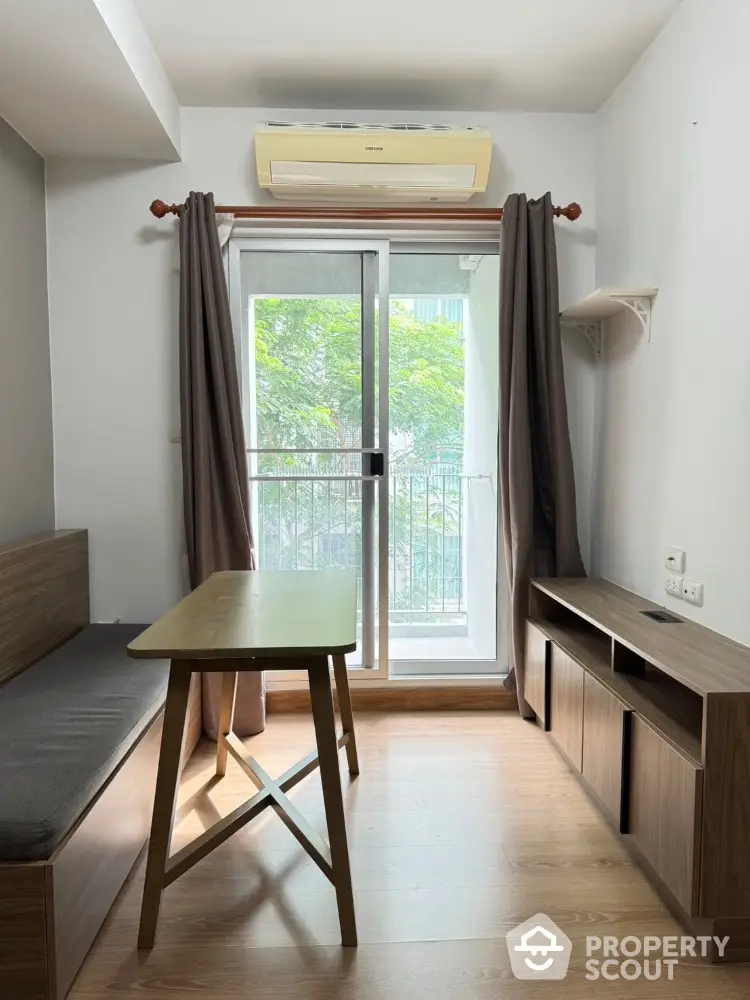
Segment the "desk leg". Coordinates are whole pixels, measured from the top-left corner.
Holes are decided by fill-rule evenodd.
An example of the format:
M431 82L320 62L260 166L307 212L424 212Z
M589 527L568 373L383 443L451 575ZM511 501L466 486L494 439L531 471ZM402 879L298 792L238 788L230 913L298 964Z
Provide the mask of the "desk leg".
M180 772L181 750L192 675L191 664L173 661L171 665L163 726L143 896L138 943L138 949L149 949L153 947L170 847Z
M336 893L342 939L342 945L354 948L357 944L356 921L339 765L335 718L330 675L327 657L316 661L316 665L308 670L312 708L330 846L334 885Z
M346 749L349 773L354 776L359 774L359 769L351 697L345 656L341 654L332 656L338 702L343 731L349 738Z
M222 678L222 685L219 727L217 745L217 761L216 772L217 776L224 776L226 772L228 752L226 738L233 731L233 726L238 678L238 672L224 672Z

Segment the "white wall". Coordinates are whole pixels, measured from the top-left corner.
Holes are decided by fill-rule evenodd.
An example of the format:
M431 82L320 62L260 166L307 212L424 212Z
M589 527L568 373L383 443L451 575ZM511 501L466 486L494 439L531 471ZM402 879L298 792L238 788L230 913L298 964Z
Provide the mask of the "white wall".
M750 147L747 108L750 80L747 40L750 35L750 4L745 0L685 0L673 19L598 115L597 212L598 233L597 284L659 286L650 345L630 323L608 331L597 416L599 465L595 492L594 571L747 643L750 639L750 325L748 321L748 285L750 281L750 200L747 194ZM664 548L670 543L687 549L689 575L705 582L705 605L701 610L664 594Z
M51 331L55 419L55 469L58 526L82 525L91 530L93 619L151 620L177 599L183 591L179 449L168 440L178 425L176 324L177 318L178 255L175 220L156 221L147 213L151 200L183 201L190 189L213 191L222 204L259 202L253 156L254 122L268 118L319 118L319 112L242 109L184 109L182 116L182 163L147 167L141 164L68 161L48 163L48 218ZM562 304L591 291L594 280L594 117L589 115L449 114L449 120L490 125L498 148L486 204L501 204L508 192L520 189L537 196L550 188L556 203L581 202L585 213L580 222L558 224ZM570 423L587 431L574 446L584 478L579 484L581 524L589 523L589 473L586 456L593 417L593 382L590 358L577 343L569 360L569 377L577 397L571 406L585 416ZM404 119L404 113L367 114L376 120ZM408 120L433 121L436 114L408 113Z
M45 169L43 159L0 117L0 544L54 527L53 445L47 288L45 213Z

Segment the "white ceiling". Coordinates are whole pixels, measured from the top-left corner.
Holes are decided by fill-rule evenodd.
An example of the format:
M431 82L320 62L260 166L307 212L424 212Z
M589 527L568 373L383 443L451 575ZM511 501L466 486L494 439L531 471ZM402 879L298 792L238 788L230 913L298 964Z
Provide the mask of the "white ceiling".
M472 3L451 0L277 0L133 0L183 106L229 106L441 110L595 111L606 99L679 5L680 0L476 0Z
M441 112L462 111L594 111L606 99L678 6L677 0L385 0L0 0L0 114L44 155L173 160L180 156L180 106L228 106Z

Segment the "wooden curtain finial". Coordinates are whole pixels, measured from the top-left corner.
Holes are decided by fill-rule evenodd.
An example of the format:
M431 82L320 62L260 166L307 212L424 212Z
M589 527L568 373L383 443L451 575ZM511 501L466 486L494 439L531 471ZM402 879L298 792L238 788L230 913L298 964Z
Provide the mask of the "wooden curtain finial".
M582 207L577 203L573 202L564 208L560 209L558 214L566 218L571 221L576 221L582 216Z
M156 218L160 219L164 218L167 214L171 214L179 216L182 206L176 204L168 205L161 200L157 199L152 202L150 206L150 211Z

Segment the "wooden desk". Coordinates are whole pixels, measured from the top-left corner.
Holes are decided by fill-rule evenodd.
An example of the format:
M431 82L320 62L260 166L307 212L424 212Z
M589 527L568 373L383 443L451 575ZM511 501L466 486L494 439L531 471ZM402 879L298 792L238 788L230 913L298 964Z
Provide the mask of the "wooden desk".
M153 947L162 893L165 888L265 809L271 806L335 887L343 945L357 946L357 933L337 749L345 745L350 775L359 772L345 654L356 649L356 577L353 571L269 572L218 572L130 644L128 654L136 658L171 659L171 663L146 872L138 944L143 950ZM224 775L230 754L258 789L256 794L176 854L169 856L179 778L180 756L192 672L223 672L220 732L217 748L217 775ZM277 779L271 778L232 731L238 672L302 668L308 672L317 749ZM288 799L286 792L319 766L331 849ZM332 658L343 730L337 737L328 658Z

